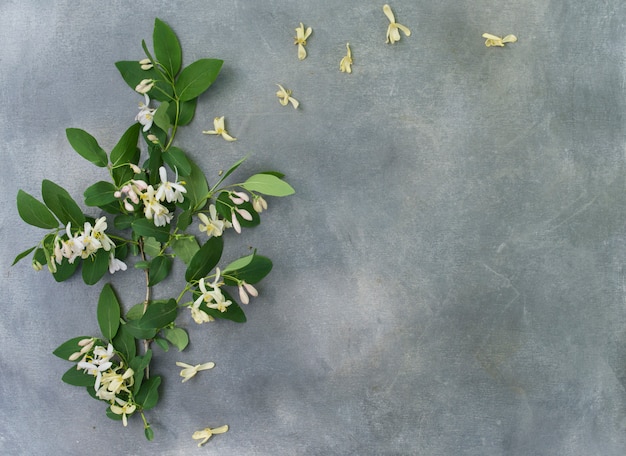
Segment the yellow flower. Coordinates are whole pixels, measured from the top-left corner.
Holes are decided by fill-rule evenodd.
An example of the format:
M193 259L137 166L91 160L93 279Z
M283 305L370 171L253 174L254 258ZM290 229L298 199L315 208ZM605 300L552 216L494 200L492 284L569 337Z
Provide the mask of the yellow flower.
M125 427L127 426L127 415L132 415L136 409L136 405L116 397L115 400L119 405L111 404L110 408L112 412L118 415L122 415L122 420Z
M230 141L235 141L236 139L228 134L225 128L224 116L220 117L214 117L214 126L215 130L202 131L203 134L217 135L221 135L225 140Z
M494 46L503 47L507 43L513 43L517 41L517 36L510 34L503 38L487 33L485 33L481 36L486 39L485 44L488 48Z
M280 89L276 94L280 99L279 101L281 105L286 106L290 102L296 110L299 106L299 102L295 98L291 97L292 91L290 90L286 90L282 85L278 84L277 85Z
M399 24L395 22L395 17L389 5L385 4L383 7L383 11L387 18L389 19L390 23L388 27L386 43L393 43L400 40L401 36L398 30L402 30L407 37L411 35L410 30L406 26Z
M353 64L351 51L349 43L346 44L347 51L347 55L341 59L340 64L340 71L343 72L351 73L352 72L351 68L352 62Z
M213 435L222 434L228 431L229 428L228 425L224 425L217 428L212 429L210 428L206 428L202 430L194 432L192 438L196 440L203 439L197 446L200 447L210 439Z
M311 35L312 31L311 26L305 29L303 23L300 23L300 26L295 29L296 33L296 38L295 36L294 44L298 46L298 56L299 60L304 60L307 55L306 51L304 47L306 44L306 39Z
M187 381L197 374L198 371L211 369L216 365L212 362L202 364L198 364L194 366L181 362L176 362L176 365L183 368L180 373L180 377L184 377L182 381L183 383Z

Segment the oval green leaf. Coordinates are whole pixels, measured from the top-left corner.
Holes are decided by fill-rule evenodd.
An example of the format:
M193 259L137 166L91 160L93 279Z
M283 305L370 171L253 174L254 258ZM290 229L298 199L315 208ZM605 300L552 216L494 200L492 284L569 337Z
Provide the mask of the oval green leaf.
M121 310L119 302L110 284L106 284L102 290L98 301L97 312L97 318L100 329L104 338L110 341L114 338L117 333L120 323Z
M29 194L22 190L18 190L17 199L17 206L18 212L23 221L29 224L41 228L50 229L59 228L59 223L50 210L41 202Z
M175 91L181 101L188 101L194 99L207 90L217 77L224 61L217 59L200 59L182 70L175 84Z
M65 130L67 138L73 148L83 157L97 166L102 167L106 167L108 163L107 153L100 147L95 138L85 131L77 128L69 128Z

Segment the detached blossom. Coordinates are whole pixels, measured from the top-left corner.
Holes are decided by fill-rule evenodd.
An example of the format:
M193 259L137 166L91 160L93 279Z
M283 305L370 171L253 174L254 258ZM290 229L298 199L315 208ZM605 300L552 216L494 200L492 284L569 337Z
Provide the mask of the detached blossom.
M411 35L411 31L405 26L395 22L395 17L389 5L385 4L383 7L383 11L387 18L389 19L390 23L387 30L386 43L392 44L400 40L401 36L399 30L402 30L407 37Z
M204 223L199 225L199 230L202 232L206 232L208 236L220 237L222 235L225 228L225 221L218 218L216 208L214 204L209 205L209 218L203 213L199 213L198 217Z
M235 141L236 139L228 134L225 128L224 116L220 117L214 117L214 130L201 131L203 134L212 135L221 135L225 140L230 141Z
M298 109L299 103L295 98L291 97L292 91L290 90L286 90L281 84L277 84L280 90L276 92L277 97L279 97L279 101L282 106L286 106L289 102L293 105L294 109Z
M111 404L110 408L112 412L118 415L122 415L122 420L125 427L127 426L127 415L130 415L136 411L136 405L116 397L115 402L119 405Z
M513 43L517 41L517 36L510 34L503 38L487 33L485 33L481 36L486 39L485 44L488 47L496 46L499 47L503 47L507 43Z
M139 104L139 112L135 118L143 127L143 132L146 132L152 127L154 118L154 114L156 110L149 107L150 99L146 92L144 95L144 99L145 103L141 102Z
M153 88L155 81L152 79L144 79L135 87L135 91L141 94L146 94Z
M304 46L306 45L306 39L311 35L312 31L311 26L305 29L303 23L300 23L300 26L295 29L296 33L296 38L295 36L294 44L298 46L298 56L299 60L303 60L306 58L307 54Z
M199 448L204 444L214 435L222 434L228 431L229 428L228 425L226 425L216 428L206 428L202 430L197 431L193 433L192 437L194 440L198 440L203 439L198 445Z
M194 366L181 362L176 362L176 365L183 368L180 373L180 376L183 377L182 383L187 381L197 374L197 372L204 370L212 369L216 364L212 362L202 363L204 364L198 364Z
M348 42L346 45L347 51L347 55L342 58L340 62L340 71L342 72L351 73L352 71L351 66L353 62L352 60L352 56L350 46Z
M181 182L169 182L167 179L167 170L162 165L159 169L159 173L161 182L154 197L160 201L174 202L175 201L181 203L185 200L183 194L187 192L187 191Z

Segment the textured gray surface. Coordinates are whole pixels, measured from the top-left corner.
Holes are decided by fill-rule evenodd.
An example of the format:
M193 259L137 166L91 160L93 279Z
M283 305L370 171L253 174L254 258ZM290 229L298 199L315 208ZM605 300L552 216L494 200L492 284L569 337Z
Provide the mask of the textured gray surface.
M315 2L278 0L93 2L0 1L0 174L4 189L0 196L1 309L0 330L0 454L110 454L347 455L623 455L626 449L626 376L624 108L626 4L621 0L521 0L517 2L394 0L397 21L411 28L413 35L392 46L384 44L387 22L380 2L323 0ZM154 369L166 374L160 407L149 416L156 434L154 443L145 442L137 417L125 429L105 417L101 406L79 389L59 382L67 365L50 354L58 344L75 335L97 333L95 305L101 286L88 287L78 278L60 286L45 272L35 274L26 262L9 268L14 255L37 242L41 233L20 223L15 206L17 187L37 196L44 177L65 186L77 199L94 178L106 178L73 152L65 140L65 127L85 128L109 150L133 119L139 99L120 79L113 62L141 58L140 39L150 41L154 16L169 22L180 38L187 63L203 56L226 60L220 79L200 102L195 122L180 135L180 144L211 174L250 153L241 175L274 167L286 173L298 195L272 202L261 226L239 238L229 234L226 247L233 258L246 252L249 244L274 260L275 269L248 310L245 326L222 322L198 328L188 321L192 343L188 352L160 354ZM174 361L215 361L218 367L181 386ZM112 281L126 305L141 301L140 274L131 272ZM232 430L198 450L191 438L193 430L228 423ZM298 61L291 37L300 21L313 28L306 61ZM236 144L200 135L217 115L225 115ZM520 41L503 49L485 48L481 33L516 34ZM298 111L277 104L275 82L291 88L302 104ZM354 73L346 76L337 70L348 40L353 47ZM163 295L178 289L174 281L165 283Z

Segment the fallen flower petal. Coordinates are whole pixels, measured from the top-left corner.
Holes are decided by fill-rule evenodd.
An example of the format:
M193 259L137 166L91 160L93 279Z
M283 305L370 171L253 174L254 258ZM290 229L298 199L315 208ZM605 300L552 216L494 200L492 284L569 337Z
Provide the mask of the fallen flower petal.
M347 51L347 55L342 58L340 62L340 71L343 72L350 73L352 72L351 68L352 62L353 64L351 51L349 43L346 44Z
M395 17L389 5L385 4L383 7L383 11L387 18L389 19L390 23L387 30L386 43L392 44L400 40L401 36L398 30L401 30L407 37L411 35L411 31L405 26L395 22Z
M513 43L517 41L517 37L511 34L507 35L503 38L487 33L485 33L481 36L486 39L485 44L488 47L494 47L492 46L503 47L507 43Z
M285 106L289 103L293 104L294 109L298 109L299 103L295 98L291 97L292 91L285 89L281 84L277 84L280 90L275 93L279 97L279 101L281 105Z
M235 141L236 139L228 134L225 128L224 116L220 117L214 117L214 130L201 131L203 134L212 135L218 135L222 136L225 140L230 141Z
M305 29L303 23L300 23L300 26L295 29L296 33L296 38L295 36L294 44L298 46L298 56L299 60L304 60L307 55L306 51L304 47L306 44L306 39L311 35L312 31L311 26Z
M180 362L176 362L176 365L183 368L180 373L180 376L183 377L182 383L187 381L197 374L199 371L211 369L215 367L215 363L211 362L200 364L193 366L186 363Z
M227 424L216 428L206 428L202 430L197 431L193 433L192 437L194 440L198 440L203 439L198 445L199 448L204 444L214 435L222 434L228 431L229 428Z

